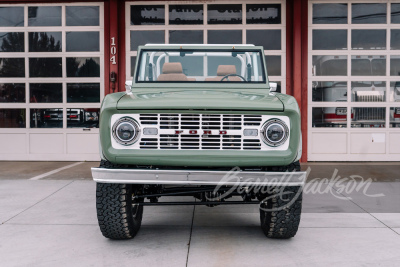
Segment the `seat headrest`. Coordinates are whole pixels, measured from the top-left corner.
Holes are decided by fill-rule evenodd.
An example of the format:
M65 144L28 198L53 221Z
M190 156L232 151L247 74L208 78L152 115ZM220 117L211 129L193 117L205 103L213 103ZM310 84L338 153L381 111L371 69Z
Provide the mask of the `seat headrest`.
M217 76L224 76L230 74L236 74L236 66L234 65L219 65L217 71Z
M165 74L179 73L183 73L183 71L181 63L177 62L172 62L174 63L164 63L162 70L162 73Z

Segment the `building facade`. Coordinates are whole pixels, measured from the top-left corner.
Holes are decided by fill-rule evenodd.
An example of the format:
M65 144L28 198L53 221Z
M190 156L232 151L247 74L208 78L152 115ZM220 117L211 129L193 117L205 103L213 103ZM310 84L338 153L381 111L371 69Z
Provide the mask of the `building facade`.
M400 161L400 84L397 80L400 73L400 1L308 1L304 0L204 1L126 1L110 0L101 2L85 1L52 2L48 1L0 1L0 160L98 160L98 111L105 94L124 90L125 80L132 80L138 45L149 43L255 44L263 46L270 80L278 83L279 91L295 96L302 111L303 161Z

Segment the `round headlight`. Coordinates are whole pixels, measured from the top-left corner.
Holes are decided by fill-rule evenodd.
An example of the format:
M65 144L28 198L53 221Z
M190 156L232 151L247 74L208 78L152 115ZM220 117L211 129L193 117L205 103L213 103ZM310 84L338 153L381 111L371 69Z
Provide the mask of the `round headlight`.
M286 124L282 121L278 119L271 119L265 123L262 129L262 137L264 141L267 145L276 147L281 145L287 140L288 136L288 128Z
M130 145L134 143L138 140L139 135L139 131L140 131L138 123L133 119L129 117L123 117L116 122L113 127L113 135L115 140L119 143L125 145Z

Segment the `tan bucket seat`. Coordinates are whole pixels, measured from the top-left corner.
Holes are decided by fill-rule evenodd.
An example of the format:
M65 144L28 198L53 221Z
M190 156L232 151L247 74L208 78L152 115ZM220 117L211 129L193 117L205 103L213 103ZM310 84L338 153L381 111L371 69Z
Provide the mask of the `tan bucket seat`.
M158 81L188 81L187 75L183 74L183 71L181 63L177 62L172 62L174 63L164 63L162 70L162 74L158 76L157 82Z

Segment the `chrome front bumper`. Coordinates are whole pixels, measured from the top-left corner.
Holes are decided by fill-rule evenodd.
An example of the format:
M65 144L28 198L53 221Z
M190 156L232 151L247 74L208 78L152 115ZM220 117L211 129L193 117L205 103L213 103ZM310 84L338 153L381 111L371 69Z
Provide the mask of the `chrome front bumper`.
M111 183L134 184L153 184L176 185L221 185L244 186L260 185L279 186L303 186L306 180L307 172L263 172L241 171L235 170L235 168L230 171L210 171L188 170L164 170L142 169L117 169L91 168L92 172L93 180L99 183Z

